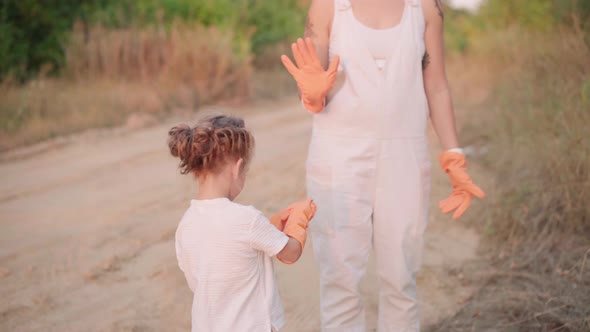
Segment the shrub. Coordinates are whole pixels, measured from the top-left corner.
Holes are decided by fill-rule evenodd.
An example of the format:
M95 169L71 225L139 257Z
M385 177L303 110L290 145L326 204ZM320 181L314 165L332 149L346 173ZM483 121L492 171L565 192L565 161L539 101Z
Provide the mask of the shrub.
M80 20L87 27L101 25L107 28L122 29L144 29L148 28L171 29L176 23L195 24L212 27L231 33L233 37L233 46L232 51L246 57L252 52L258 53L265 47L300 34L303 30L305 10L297 0L272 1L268 0L97 0L93 1L59 0L40 1L34 0L4 0L0 5L0 80L4 77L12 75L22 81L35 76L43 66L51 66L53 73L65 66L65 50L68 46L71 28L74 22Z

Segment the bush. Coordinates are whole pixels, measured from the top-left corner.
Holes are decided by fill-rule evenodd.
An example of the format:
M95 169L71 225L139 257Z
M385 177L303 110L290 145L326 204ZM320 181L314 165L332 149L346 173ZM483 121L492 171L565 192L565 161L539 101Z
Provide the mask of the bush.
M124 124L128 116L137 113L148 113L157 118L175 109L194 110L201 105L223 100L245 99L250 96L251 69L249 57L238 57L232 51L232 34L212 27L176 24L166 32L156 28L136 29L107 29L99 26L85 29L80 25L74 30L68 47L65 51L67 61L61 78L41 77L20 85L5 83L0 86L0 151L20 145L34 143L51 137L80 131L84 129Z
M470 14L464 11L446 8L446 23L445 31L448 49L452 52L466 52L480 39L486 41L490 31L500 31L515 27L524 32L552 32L564 26L581 31L585 36L586 43L590 43L590 0L548 0L526 1L502 0L488 0L483 3L479 11L475 14Z
M483 228L488 235L484 248L489 254L488 266L473 273L474 282L485 281L482 288L457 315L441 323L431 330L443 331L590 331L590 308L587 304L590 297L590 204L590 142L587 135L590 124L590 101L588 97L590 86L590 48L580 30L562 26L550 33L515 27L486 33L471 54L476 57L483 57L487 65L493 67L498 74L492 94L478 118L473 118L466 131L473 144L485 145L488 151L482 160L496 180L495 190L488 190Z
M252 49L255 53L259 52L262 48L295 36L303 31L305 15L305 8L296 0L285 0L280 2L265 0L152 0L145 1L131 0L125 0L112 3L95 13L95 19L109 26L143 26L157 24L163 24L168 25L175 21L180 20L187 22L198 22L206 26L215 26L219 28L231 30L237 37L243 37L242 33L249 34L253 30L251 43Z
M48 66L53 70L60 68L64 63L64 51L63 46L73 23L77 17L83 16L85 12L92 8L92 1L64 0L49 0L45 1L31 0L3 0L0 5L0 81L3 77L12 76L21 81L33 76L43 68Z
M489 235L482 249L489 254L484 267L474 266L472 281L483 286L456 315L434 326L431 331L590 331L590 263L590 181L590 142L588 135L590 120L590 0L546 0L532 1L488 0L477 15L466 19L471 25L463 24L455 32L468 40L471 60L476 59L478 64L484 63L496 74L490 99L483 103L479 118L473 118L465 131L474 145L485 145L487 153L480 161L487 166L496 180L494 191L490 189L483 215L483 229Z
M4 77L13 76L22 81L35 76L43 66L50 66L54 72L65 65L65 50L68 46L70 33L73 23L78 20L83 22L86 27L102 25L108 28L121 29L137 29L152 28L169 29L178 22L214 27L233 34L233 51L246 58L251 52L259 52L265 47L300 34L304 27L305 10L297 0L286 0L278 2L267 0L99 0L92 1L62 0L39 1L35 0L4 0L0 6L0 81Z

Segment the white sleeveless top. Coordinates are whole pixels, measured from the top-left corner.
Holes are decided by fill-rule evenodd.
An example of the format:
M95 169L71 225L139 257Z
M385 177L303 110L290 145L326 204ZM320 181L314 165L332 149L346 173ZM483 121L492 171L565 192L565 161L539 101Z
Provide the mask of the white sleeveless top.
M420 0L406 0L403 15L399 24L390 31L385 30L382 35L375 35L369 39L365 34L376 31L360 24L354 16L349 0L335 0L334 15L330 38L329 57L340 56L341 61L335 84L328 96L328 102L324 111L314 116L313 135L335 135L364 138L402 138L425 137L428 118L428 106L423 84L422 69L422 60L425 48L424 43L425 22ZM387 47L381 48L373 46L375 36L383 38L380 42ZM382 64L375 61L374 57L384 56Z
M373 58L377 67L381 70L383 69L395 46L393 42L397 37L398 29L405 15L402 15L399 23L391 27L383 29L376 29L367 26L353 16L354 20L357 29L358 29L366 47Z

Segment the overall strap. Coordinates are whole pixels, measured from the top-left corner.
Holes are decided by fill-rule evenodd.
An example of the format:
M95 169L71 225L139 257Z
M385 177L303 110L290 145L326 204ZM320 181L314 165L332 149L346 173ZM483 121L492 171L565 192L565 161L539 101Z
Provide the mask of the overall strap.
M334 18L336 19L341 16L344 15L351 13L352 6L349 0L334 0Z
M352 6L349 0L334 0L334 4L335 12L347 10L351 8Z
M333 40L337 34L342 34L347 35L350 33L346 30L350 28L350 26L346 21L347 17L352 13L352 6L349 0L334 0L334 12L332 24L332 28L330 34L330 39Z
M422 0L406 0L406 6L409 6L410 13L408 13L410 17L410 23L412 27L412 33L414 41L421 51L424 52L424 43L425 23L425 19L422 7Z

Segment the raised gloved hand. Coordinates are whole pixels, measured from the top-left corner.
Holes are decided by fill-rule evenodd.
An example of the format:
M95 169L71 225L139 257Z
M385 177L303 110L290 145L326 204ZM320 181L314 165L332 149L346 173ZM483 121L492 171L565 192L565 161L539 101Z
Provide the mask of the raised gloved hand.
M442 213L446 214L454 211L453 219L458 219L467 209L470 205L474 197L484 198L485 194L478 186L473 183L470 177L467 173L467 163L464 154L446 151L440 154L439 159L442 170L449 175L453 187L453 191L450 196L438 203Z
M334 84L340 60L336 55L332 60L327 71L323 67L318 57L311 38L305 38L305 41L299 38L296 43L292 43L291 49L297 65L296 67L287 55L281 55L282 63L295 80L299 88L304 107L311 112L316 113L323 111L325 104L325 98Z

